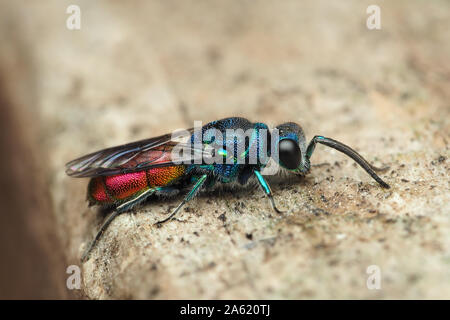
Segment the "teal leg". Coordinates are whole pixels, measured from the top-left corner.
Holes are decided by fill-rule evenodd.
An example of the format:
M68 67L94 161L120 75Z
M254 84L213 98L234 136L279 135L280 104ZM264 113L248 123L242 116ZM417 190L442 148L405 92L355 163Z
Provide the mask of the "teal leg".
M207 178L207 175L205 174L198 179L194 186L191 190L173 212L166 218L162 220L155 223L155 225L160 225L169 220L173 218L178 211L188 202L193 198L195 197L195 196L204 184Z
M91 251L100 238L103 233L106 229L117 216L143 201L149 196L160 188L153 188L147 190L128 201L118 206L116 209L108 218L103 224L93 240L83 254L81 260L83 262L87 260Z
M260 185L265 193L268 197L271 203L272 207L278 214L282 214L283 212L276 207L270 187L263 177L259 171L255 170L253 171Z

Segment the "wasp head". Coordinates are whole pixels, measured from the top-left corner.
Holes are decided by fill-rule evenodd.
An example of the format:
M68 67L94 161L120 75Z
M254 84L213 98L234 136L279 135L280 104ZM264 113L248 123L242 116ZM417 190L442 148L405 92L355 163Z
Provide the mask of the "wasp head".
M275 154L271 156L278 162L281 167L293 173L303 175L309 172L310 168L310 164L309 160L306 156L307 147L303 130L298 124L291 122L287 122L276 127L278 135L278 142L275 148Z

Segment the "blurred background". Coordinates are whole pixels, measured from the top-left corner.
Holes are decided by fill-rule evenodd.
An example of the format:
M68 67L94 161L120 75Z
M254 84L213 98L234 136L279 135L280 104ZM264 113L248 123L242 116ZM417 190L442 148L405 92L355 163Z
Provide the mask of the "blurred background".
M450 3L444 0L426 1L237 1L22 1L0 0L0 155L0 298L256 298L450 298L450 241L448 160L449 152L450 77L449 60ZM82 266L82 289L70 291L66 286L68 265L78 265L82 244L90 238L103 217L84 202L87 181L65 177L64 163L91 151L192 126L195 119L205 122L229 116L240 116L274 125L287 121L300 122L309 139L318 134L333 137L352 146L373 162L392 166L384 176L393 187L389 192L379 190L365 173L336 152L322 149L314 155L314 163L325 163L299 184L273 187L282 207L292 209L285 223L260 218L270 208L258 193L199 199L191 208L192 223L175 225L165 231L151 232L148 206L134 215L123 215L102 248L106 251ZM383 272L383 290L367 290L366 267L378 264ZM374 4L380 6L381 29L369 30L367 7ZM66 27L75 11L66 12L71 4L80 8L80 30ZM164 212L176 201L156 205L158 212ZM236 208L235 202L246 203L247 209ZM227 221L216 217L226 213Z

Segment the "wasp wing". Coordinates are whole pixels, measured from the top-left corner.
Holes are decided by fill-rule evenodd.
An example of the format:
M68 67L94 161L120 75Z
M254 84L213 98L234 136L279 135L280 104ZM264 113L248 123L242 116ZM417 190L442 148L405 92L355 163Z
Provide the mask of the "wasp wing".
M182 164L193 163L199 163L198 159L201 157L200 163L202 163L204 158L211 158L211 153L204 149L202 144L200 148L188 142L174 141L172 133L161 136L138 141L123 145L105 149L83 156L66 164L66 172L69 176L76 177L88 177L105 176L135 172L157 167L164 167ZM194 132L193 128L186 130L190 134L185 136L179 135L178 139L189 137ZM187 152L176 153L175 158L173 153L175 147Z

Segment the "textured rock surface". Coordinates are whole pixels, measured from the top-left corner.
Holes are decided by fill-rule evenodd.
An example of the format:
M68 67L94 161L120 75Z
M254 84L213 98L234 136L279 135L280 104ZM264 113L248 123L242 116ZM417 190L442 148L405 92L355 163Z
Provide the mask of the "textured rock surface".
M365 26L368 1L351 1L345 4L329 1L235 1L233 5L217 1L169 1L135 2L77 1L82 11L82 30L70 31L65 28L67 1L47 1L43 3L5 3L2 23L11 27L2 35L9 43L2 55L7 57L19 52L30 67L27 79L37 116L44 159L48 164L49 191L61 241L69 262L82 266L83 293L90 298L450 298L449 139L450 130L449 3L445 1L380 1L383 29L371 32ZM192 126L194 120L206 121L237 115L274 125L288 120L301 123L309 139L319 133L347 143L377 165L388 164L391 170L381 175L393 188L384 191L349 159L334 150L319 146L312 160L316 165L309 176L271 185L280 207L289 209L284 217L275 216L260 190L202 194L182 211L178 220L156 229L152 226L178 204L180 198L150 203L114 220L88 261L81 265L78 257L105 217L95 208L88 208L85 199L87 181L67 178L62 167L66 161L97 149ZM368 290L366 268L372 264L381 267L382 290Z

